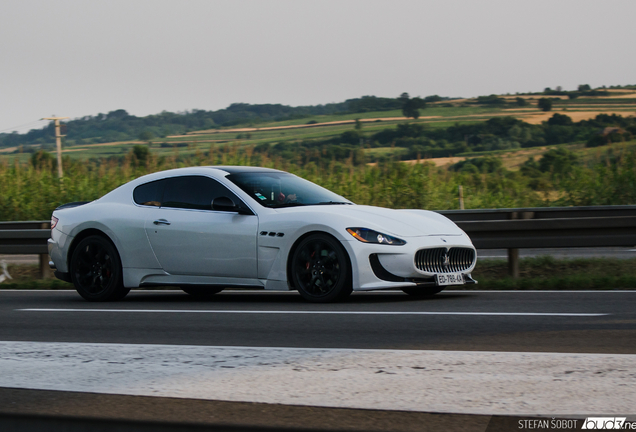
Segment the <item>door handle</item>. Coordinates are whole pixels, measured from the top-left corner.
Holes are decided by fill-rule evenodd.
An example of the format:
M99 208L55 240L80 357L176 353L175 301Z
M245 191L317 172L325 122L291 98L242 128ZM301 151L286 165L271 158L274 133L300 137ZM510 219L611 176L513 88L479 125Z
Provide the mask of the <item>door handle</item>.
M153 224L158 225L170 225L170 222L165 219L158 219L153 222Z

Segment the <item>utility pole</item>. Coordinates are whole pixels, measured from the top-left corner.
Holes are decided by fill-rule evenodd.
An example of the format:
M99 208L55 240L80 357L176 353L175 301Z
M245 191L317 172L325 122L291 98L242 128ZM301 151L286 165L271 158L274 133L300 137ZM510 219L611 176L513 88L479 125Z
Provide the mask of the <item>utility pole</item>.
M60 179L63 177L61 143L61 138L62 136L60 132L60 120L64 119L68 119L70 117L57 117L54 115L48 118L44 118L41 120L53 120L55 123L55 131L57 152L58 172L58 176Z

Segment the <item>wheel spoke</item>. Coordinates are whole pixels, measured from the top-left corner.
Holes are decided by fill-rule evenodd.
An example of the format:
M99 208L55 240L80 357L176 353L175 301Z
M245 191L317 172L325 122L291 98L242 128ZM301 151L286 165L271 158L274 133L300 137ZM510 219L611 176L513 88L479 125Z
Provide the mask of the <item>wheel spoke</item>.
M327 283L325 282L324 275L320 274L318 277L318 278L320 282L320 286L319 288L322 293L326 292L326 289L329 288Z

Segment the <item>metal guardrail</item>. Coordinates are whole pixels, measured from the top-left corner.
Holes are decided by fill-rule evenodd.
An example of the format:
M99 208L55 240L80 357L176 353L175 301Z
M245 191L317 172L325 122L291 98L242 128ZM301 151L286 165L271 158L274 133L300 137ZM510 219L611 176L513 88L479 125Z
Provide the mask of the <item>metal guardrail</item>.
M636 206L605 206L571 207L462 210L438 211L452 220L470 236L477 249L508 249L508 258L511 276L515 277L519 276L519 248L528 248L609 247L614 246L636 246ZM0 222L0 254L40 254L40 268L43 275L48 274L47 240L50 235L50 221L25 221L21 222Z
M585 207L563 207L467 210L438 211L452 220L469 235L476 249L508 249L509 274L515 278L519 278L519 248L526 248L609 247L614 246L636 246L636 206L589 206Z
M47 241L50 236L50 221L19 221L15 222L0 222L0 254L39 255L39 264L40 274L42 278L48 277L52 274L48 264L49 259Z
M487 221L521 219L552 219L575 218L606 217L629 216L636 216L636 205L624 205L620 206L590 206L568 207L550 207L528 208L490 209L450 210L436 211L456 222L461 221Z

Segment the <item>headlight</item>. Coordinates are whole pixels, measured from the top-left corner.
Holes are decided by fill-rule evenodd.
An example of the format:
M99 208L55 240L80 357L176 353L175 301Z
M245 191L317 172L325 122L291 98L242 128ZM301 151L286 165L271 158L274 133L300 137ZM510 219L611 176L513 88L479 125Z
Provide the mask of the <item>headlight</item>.
M403 240L369 229L365 228L347 228L346 231L359 241L366 243L384 244L391 245L403 245L407 243Z

